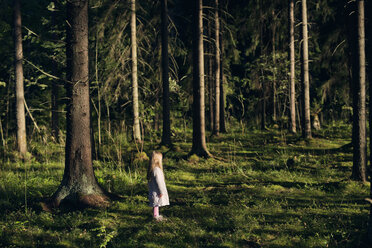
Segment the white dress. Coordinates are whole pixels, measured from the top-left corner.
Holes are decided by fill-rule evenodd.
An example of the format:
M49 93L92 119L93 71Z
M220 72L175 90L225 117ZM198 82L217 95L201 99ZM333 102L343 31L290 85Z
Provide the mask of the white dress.
M149 206L153 207L158 206L160 207L163 206L169 205L169 198L165 182L165 180L163 172L159 167L155 167L153 171L152 175L148 183L149 191L149 196L148 194L149 202ZM163 197L159 198L159 196L161 193Z

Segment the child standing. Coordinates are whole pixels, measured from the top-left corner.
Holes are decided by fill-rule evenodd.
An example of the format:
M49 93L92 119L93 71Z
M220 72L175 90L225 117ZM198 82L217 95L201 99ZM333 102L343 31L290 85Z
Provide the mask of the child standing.
M163 220L163 216L159 215L159 207L169 205L169 199L164 176L162 162L162 154L159 152L153 151L149 164L147 175L148 184L149 190L149 196L148 194L149 202L149 206L153 207L153 217L159 221Z

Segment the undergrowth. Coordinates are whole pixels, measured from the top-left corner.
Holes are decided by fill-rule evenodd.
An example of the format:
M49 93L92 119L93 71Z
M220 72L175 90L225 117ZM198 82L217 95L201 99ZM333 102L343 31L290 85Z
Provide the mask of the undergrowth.
M280 130L259 131L255 130L235 130L217 137L208 138L208 147L216 159L186 158L191 146L185 140L186 134L174 137L175 148L171 150L161 148L164 153L164 167L171 205L160 209L168 220L161 222L152 221L151 210L147 205L146 157L137 155L137 149L126 140L116 141L114 146L102 146L101 160L93 162L97 179L108 191L122 196L122 200L114 201L107 209L88 209L70 212L60 209L53 213L42 212L39 203L57 189L63 174L63 147L59 145L35 143L31 147L33 158L25 163L12 159L4 160L0 168L0 247L7 247L363 247L370 206L363 199L369 195L369 185L350 180L352 161L351 149L347 145L352 139L349 125L326 128L318 132L313 140L303 141L299 137ZM158 146L154 143L145 142L144 151L148 154Z

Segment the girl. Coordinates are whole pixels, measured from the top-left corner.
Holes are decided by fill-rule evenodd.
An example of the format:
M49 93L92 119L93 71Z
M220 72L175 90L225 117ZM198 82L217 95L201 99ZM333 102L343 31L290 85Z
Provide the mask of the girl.
M148 184L149 190L149 206L153 207L153 217L159 221L163 220L163 216L159 215L159 207L169 205L169 199L164 176L162 162L162 154L159 152L153 151L149 164L147 175Z

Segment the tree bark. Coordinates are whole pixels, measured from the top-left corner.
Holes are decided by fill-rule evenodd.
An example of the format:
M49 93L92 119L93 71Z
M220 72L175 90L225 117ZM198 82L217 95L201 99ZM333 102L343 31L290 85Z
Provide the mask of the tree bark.
M66 74L67 76L66 88L69 100L67 107L67 125L66 136L65 159L65 168L63 178L61 184L48 203L47 208L57 207L63 202L68 202L76 206L92 206L97 207L106 206L108 198L105 192L98 184L94 174L92 163L91 137L90 133L91 129L90 115L88 65L88 0L71 0L67 2L67 44L66 48L67 68Z
M161 144L168 147L172 146L171 138L170 117L170 113L169 90L169 66L168 43L168 15L167 0L161 0L161 28L162 50L162 70L163 92L163 128L162 139Z
M366 74L365 51L365 37L364 14L364 0L357 0L357 17L358 32L357 37L358 37L356 50L351 51L355 53L353 61L354 66L352 74L354 86L354 106L353 139L354 143L353 150L353 158L352 179L359 180L365 182L367 181L367 177L366 168L367 164L366 125Z
M133 116L134 120L133 133L135 142L141 142L141 135L139 119L139 101L138 85L137 62L137 51L136 28L136 2L135 0L131 0L131 45L132 67L132 86L133 108Z
M307 9L306 0L302 0L302 35L303 39L302 60L302 72L303 98L304 103L303 106L303 137L308 139L312 138L311 130L310 109L310 101L309 78L309 70L308 47L308 39L307 16Z
M295 103L296 99L295 88L295 50L294 29L294 0L289 0L289 32L290 40L289 47L290 69L290 123L289 127L291 133L295 133L297 132L296 127L296 109Z
M15 66L16 96L16 109L17 131L17 137L18 151L21 157L25 159L27 155L26 127L25 115L24 98L24 89L23 66L23 58L22 35L21 7L20 0L14 0L14 34L15 56Z
M207 149L206 143L205 130L205 101L204 66L204 60L203 37L202 0L194 0L193 19L193 26L194 30L193 35L193 137L192 148L190 154L195 154L199 156L205 157L209 157L211 156Z
M219 7L218 0L215 0L215 13L214 17L215 23L215 79L215 100L214 113L214 117L213 122L214 120L213 129L213 135L214 135L218 136L220 131L220 41L219 37L220 33L220 27L219 16L218 11L219 13Z

